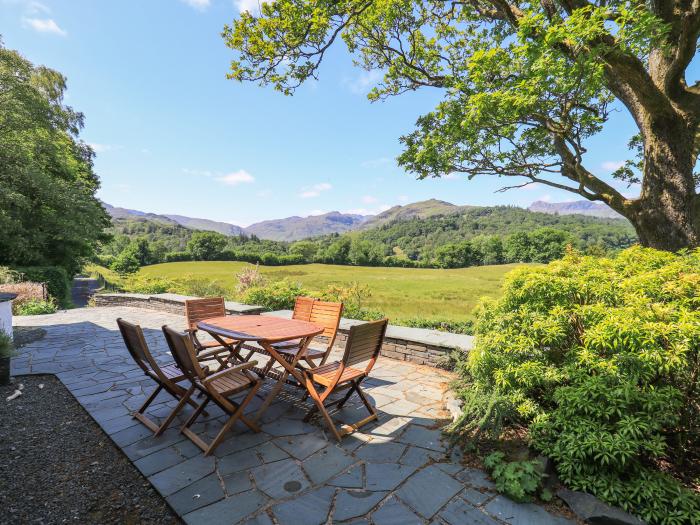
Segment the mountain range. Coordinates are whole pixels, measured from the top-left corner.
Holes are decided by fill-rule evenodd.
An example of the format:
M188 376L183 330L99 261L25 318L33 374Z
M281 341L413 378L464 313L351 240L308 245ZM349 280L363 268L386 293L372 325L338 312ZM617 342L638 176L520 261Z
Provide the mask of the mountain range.
M334 233L343 233L354 230L365 230L398 221L459 214L476 207L473 206L460 206L436 199L432 199L404 205L395 206L377 215L362 215L341 213L336 211L324 214L305 217L295 216L255 223L245 228L228 223L173 214L157 214L103 204L106 210L113 219L149 220L172 225L176 224L189 229L213 231L230 236L244 234L249 236L254 235L262 239L292 241ZM529 211L552 214L567 215L575 214L607 218L621 218L618 214L603 204L586 201L580 201L556 203L537 201L528 207Z

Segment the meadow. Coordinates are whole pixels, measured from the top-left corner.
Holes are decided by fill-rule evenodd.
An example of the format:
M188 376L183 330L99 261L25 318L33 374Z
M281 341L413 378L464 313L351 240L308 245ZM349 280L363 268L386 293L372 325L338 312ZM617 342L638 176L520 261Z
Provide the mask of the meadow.
M459 269L425 269L346 266L317 264L286 266L260 266L260 271L271 280L286 279L298 282L312 290L320 289L332 284L344 284L355 281L370 287L372 294L365 306L381 309L389 317L406 319L415 317L447 319L457 321L470 319L472 310L482 296L494 297L499 295L504 276L511 270L522 265L514 264L472 267ZM236 276L249 263L223 261L207 262L206 261L165 263L141 267L138 276L174 278L181 279L187 275L215 280L235 294Z

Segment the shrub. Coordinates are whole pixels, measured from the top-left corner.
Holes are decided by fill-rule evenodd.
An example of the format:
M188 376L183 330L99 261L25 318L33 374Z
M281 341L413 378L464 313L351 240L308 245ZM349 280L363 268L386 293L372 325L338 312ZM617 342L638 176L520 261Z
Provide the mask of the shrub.
M300 283L293 282L286 280L276 281L262 286L250 287L241 297L242 302L248 304L261 306L268 310L292 309L297 296L309 295L309 291L303 288Z
M178 293L200 297L227 297L231 296L230 290L225 284L218 281L205 278L195 278L191 276L186 276L175 281L175 285L169 290Z
M14 346L13 341L10 337L4 330L0 330L0 359L4 359L12 357L14 350Z
M56 304L53 300L40 300L32 299L21 303L15 308L13 304L13 310L16 315L39 315L55 313L58 308Z
M488 455L484 461L484 465L489 471L495 482L497 490L517 502L530 502L540 490L543 477L539 462L535 460L511 461L504 461L505 454L501 452L495 452ZM542 500L550 500L553 495L545 488L541 493Z
M188 252L170 252L165 254L163 258L164 262L173 262L192 261L192 255Z
M474 323L472 320L458 321L446 319L430 319L415 317L416 318L401 319L396 321L395 324L409 327L430 329L460 334L472 335L474 331Z
M260 287L265 285L266 281L265 277L262 274L259 269L259 265L257 264L254 266L249 266L245 268L235 276L237 280L236 291L240 294L245 293L249 288L256 287Z
M3 292L16 294L17 296L12 303L12 310L14 315L23 315L19 313L20 307L25 303L32 301L45 301L47 297L46 287L43 283L27 282L19 282L11 284L4 284L0 285L0 291Z
M71 283L67 272L63 267L53 266L33 266L31 267L18 267L14 269L21 274L22 281L28 281L46 284L49 295L54 298L59 306L67 306L71 303L70 298Z
M347 318L369 321L381 319L385 317L381 311L363 306L363 302L372 296L371 291L368 285L358 283L357 281L342 285L330 285L319 293L320 298L329 301L344 303L343 316Z
M502 298L484 302L477 315L477 344L461 367L465 408L458 430L498 434L505 425L527 426L532 447L554 459L560 479L573 489L585 491L637 515L652 524L700 523L700 497L677 481L696 460L700 444L700 307L700 250L673 254L634 246L609 259L571 253L546 267L517 269L507 277Z
M168 293L166 292L178 293L178 283L171 279L161 277L139 276L132 276L123 283L123 287L125 291L133 293L151 294Z

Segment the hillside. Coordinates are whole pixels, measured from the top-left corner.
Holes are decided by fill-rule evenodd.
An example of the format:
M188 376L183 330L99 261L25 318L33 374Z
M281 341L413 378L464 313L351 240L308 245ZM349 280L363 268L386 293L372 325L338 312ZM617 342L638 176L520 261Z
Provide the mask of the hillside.
M368 218L363 225L363 229L367 229L379 226L395 221L414 219L424 219L439 215L444 215L457 214L465 210L472 208L471 206L459 206L443 201L434 199L416 202L411 204L395 206L375 216Z
M433 214L423 218L416 216L406 219L398 217L372 228L368 227L355 235L360 239L374 242L413 259L424 258L438 247L451 243L466 241L476 237L495 236L503 237L517 233L528 233L543 227L549 227L566 232L574 237L582 249L595 245L599 245L605 248L618 248L628 246L636 241L636 235L632 227L627 221L575 215L555 215L535 212L512 206L480 207L455 207L443 207L447 214Z
M282 241L292 241L334 233L343 233L355 229L367 220L367 216L334 212L321 215L304 217L295 216L276 220L269 220L256 223L243 230L248 235L255 235L259 238Z
M537 201L532 203L528 208L529 211L551 214L568 215L575 214L606 218L615 218L619 219L623 217L603 203L584 200L579 201L552 203L553 202Z
M342 233L355 229L364 223L370 216L332 212L322 215L303 217L294 216L281 219L261 221L244 228L228 223L174 214L162 215L113 206L103 202L105 209L113 219L147 220L165 224L176 224L188 229L194 230L213 231L229 236L254 235L262 239L282 241L291 241L335 233Z

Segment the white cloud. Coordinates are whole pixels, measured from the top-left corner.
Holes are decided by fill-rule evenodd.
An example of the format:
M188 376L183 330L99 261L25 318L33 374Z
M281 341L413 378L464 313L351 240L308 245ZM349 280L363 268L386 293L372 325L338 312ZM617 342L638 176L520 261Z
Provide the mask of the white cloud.
M203 10L207 9L210 5L210 0L180 0L184 3L191 7L199 10Z
M252 175L245 170L239 170L216 178L216 180L230 186L235 186L242 183L253 183L255 179Z
M362 197L362 202L366 204L372 204L377 202L377 198L370 195L366 195Z
M541 196L537 199L537 200L545 202L552 202L552 196L548 194L546 194Z
M601 164L601 166L604 170L612 172L618 169L623 166L624 166L625 162L623 161L606 161Z
M410 200L409 196L405 195L400 195L398 198L399 202L404 203L410 202L408 201Z
M308 187L302 188L302 189L299 195L302 198L314 198L320 196L322 192L330 190L332 187L332 185L328 183L321 183Z
M363 71L355 78L345 80L345 84L352 93L360 95L365 95L377 84L384 78L384 72L377 70L373 70L369 71Z
M240 13L246 11L254 15L261 13L261 5L267 2L264 0L234 0L234 4Z
M59 27L57 23L53 19L49 18L42 19L38 18L23 18L23 24L38 32L62 36L66 36L67 32Z
M316 209L308 212L308 215L311 216L325 215L326 214L330 212L328 210L320 209Z

